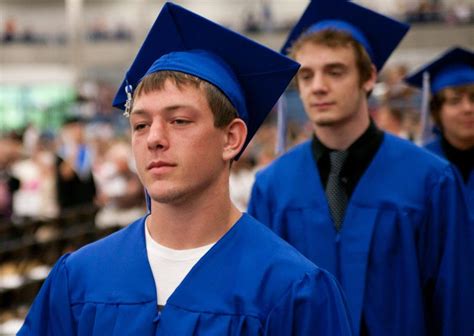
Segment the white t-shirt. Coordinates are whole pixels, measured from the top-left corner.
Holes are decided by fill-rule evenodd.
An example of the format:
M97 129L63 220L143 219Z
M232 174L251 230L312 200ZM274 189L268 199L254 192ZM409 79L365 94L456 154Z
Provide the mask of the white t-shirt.
M149 262L155 282L157 292L158 304L161 307L165 305L168 299L192 268L207 252L215 243L193 249L179 250L171 249L159 244L153 240L148 230L147 225L145 225L146 249Z

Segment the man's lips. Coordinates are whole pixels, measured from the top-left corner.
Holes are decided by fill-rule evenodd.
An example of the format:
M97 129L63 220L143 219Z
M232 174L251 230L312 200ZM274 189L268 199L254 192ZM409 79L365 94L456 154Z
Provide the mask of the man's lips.
M336 103L330 102L323 102L319 103L314 103L310 105L315 108L322 109L330 107L334 105Z
M147 167L147 170L154 172L163 172L167 171L176 166L176 164L164 161L153 161L149 163Z

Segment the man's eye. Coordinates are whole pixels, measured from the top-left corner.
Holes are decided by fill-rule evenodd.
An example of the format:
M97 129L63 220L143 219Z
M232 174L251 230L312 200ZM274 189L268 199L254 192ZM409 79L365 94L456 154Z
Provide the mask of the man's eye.
M302 73L297 77L301 80L308 80L312 78L312 75L309 73Z
M132 128L136 131L138 131L144 129L146 126L146 124L137 124Z
M446 99L448 100L446 101L448 105L456 105L460 103L461 99L462 98L457 97L453 97L453 98Z
M185 119L175 119L171 122L174 124L179 125L185 125L190 123L190 121Z
M344 71L338 70L333 70L329 72L330 75L334 77L338 77L342 76L343 72Z

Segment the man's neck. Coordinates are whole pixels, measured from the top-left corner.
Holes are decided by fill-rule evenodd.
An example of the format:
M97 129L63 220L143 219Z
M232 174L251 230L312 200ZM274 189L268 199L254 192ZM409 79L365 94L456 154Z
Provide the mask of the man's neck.
M369 127L370 121L368 111L364 111L367 112L357 116L356 118L352 119L348 122L335 125L325 126L315 126L315 136L327 147L334 150L345 150L351 146L367 129Z
M185 201L179 205L161 204L152 201L152 209L151 214L147 222L148 228L152 238L161 245L175 249L190 249L214 243L222 237L236 222L240 218L241 213L231 202L228 188L215 188L214 192L209 191L192 200ZM216 189L221 192L215 192Z

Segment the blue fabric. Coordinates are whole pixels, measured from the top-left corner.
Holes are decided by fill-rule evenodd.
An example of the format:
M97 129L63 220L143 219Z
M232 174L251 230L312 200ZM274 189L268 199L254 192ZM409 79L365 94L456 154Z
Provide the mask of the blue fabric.
M411 73L405 80L408 83L414 86L421 88L423 87L423 75L426 71L430 76L430 90L433 95L446 88L472 84L474 83L474 54L471 50L457 47L454 47L449 49L435 59Z
M442 71L441 70L433 80L431 86L431 90L434 94L438 92L445 88L459 86L463 85L474 84L474 67L470 67L466 65L460 64L456 64L448 67Z
M471 335L474 331L474 275L472 227L468 226L459 181L448 163L404 140L385 134L383 143L356 187L349 201L341 231L335 230L309 141L299 145L258 173L249 204L249 213L268 226L320 267L334 274L345 292L354 323L355 334L359 334L360 322L364 320L370 335Z
M387 60L408 31L410 26L347 0L335 0L331 1L323 0L311 0L304 12L290 33L281 50L282 53L287 54L294 43L301 35L311 31L320 30L323 28L342 30L351 34L353 38L364 46L377 70L380 71Z
M373 52L369 42L362 32L354 26L344 21L336 20L324 20L314 24L309 27L305 33L312 33L317 32L328 29L331 30L339 30L344 31L348 33L358 42L364 47L369 56L371 60L375 59L375 56Z
M202 257L171 296L162 311L158 313L155 285L146 254L143 218L124 229L104 239L63 257L56 265L43 286L28 315L19 335L141 335L351 335L351 327L343 295L335 278L325 271L318 268L262 225L246 214Z
M249 120L247 110L245 104L245 96L232 69L217 55L203 50L192 50L184 52L172 52L161 57L153 63L144 76L153 73L166 70L173 71L177 71L193 75L208 82L221 89L235 108L239 111L239 117L243 119L247 124Z
M92 165L91 152L89 148L86 145L82 144L78 146L78 152L76 160L75 169L78 175L82 178L86 178L90 176L91 174Z
M239 155L241 154L290 82L299 67L298 63L274 51L243 36L172 3L166 3L163 7L127 73L113 101L114 106L124 110L127 99L125 88L129 86L135 89L145 74L163 70L174 70L194 75L215 85L226 95L237 110L238 114L246 123L248 130L246 141Z
M474 170L469 176L469 178L466 184L464 184L464 189L470 214L471 220L472 225L474 225ZM446 155L442 148L441 144L441 140L438 136L438 138L431 142L425 145L425 148L431 152L445 159L447 159ZM457 168L454 166L455 170Z

